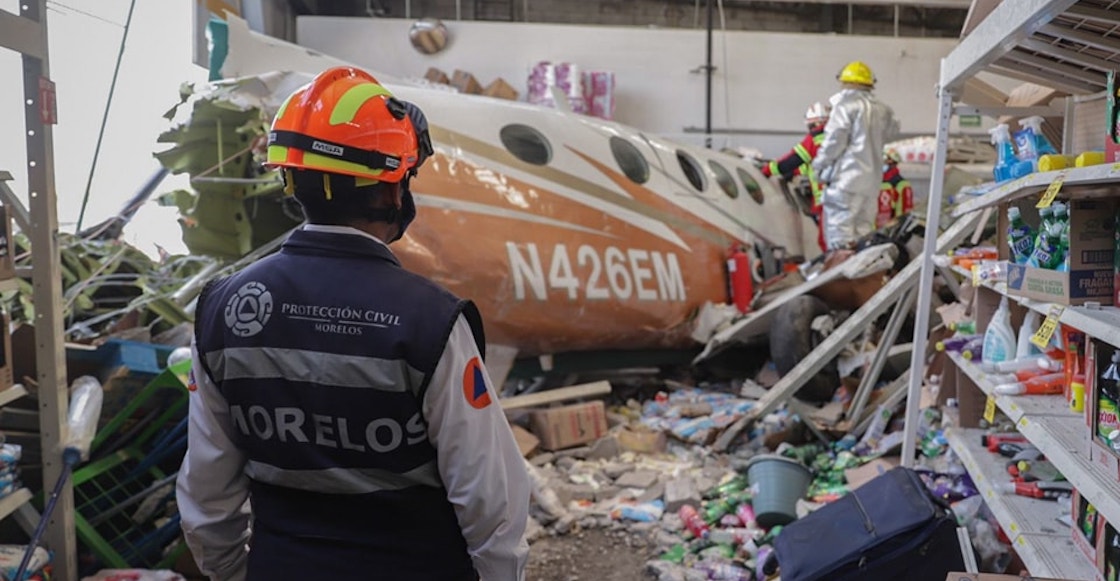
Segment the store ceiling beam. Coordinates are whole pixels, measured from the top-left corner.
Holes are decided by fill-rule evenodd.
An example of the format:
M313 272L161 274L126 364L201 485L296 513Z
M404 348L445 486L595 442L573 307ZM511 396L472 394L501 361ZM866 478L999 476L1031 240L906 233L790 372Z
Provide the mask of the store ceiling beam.
M1120 38L1114 37L1107 37L1078 29L1075 29L1051 23L1041 27L1038 31L1044 34L1073 41L1090 47L1115 53L1120 53Z
M42 59L45 53L45 40L42 27L39 23L4 10L0 10L0 46L35 58Z
M739 0L724 2L728 5L746 5L760 3L787 3L810 4L879 5L909 7L969 9L973 0Z
M1003 2L968 35L942 62L940 86L945 89L953 89L1000 58L1059 14L1074 4L1078 0L1017 0Z
M1020 47L1034 52L1041 53L1066 62L1095 69L1104 72L1120 69L1120 61L1110 61L1087 54L1072 50L1040 40L1030 39L1021 43Z
M990 65L987 70L996 74L1023 81L1042 85L1061 90L1071 94L1084 94L1099 91L1097 87L1070 80L1047 76L1036 69L1011 62L1001 62L996 65Z
M1012 50L1000 62L1009 60L1037 68L1049 75L1054 74L1068 79L1072 79L1099 86L1102 90L1106 85L1105 73L1089 71L1071 65L1059 63L1053 60L1034 55L1018 50Z
M1116 26L1120 19L1120 11L1111 10L1093 7L1081 4L1076 4L1068 9L1066 13L1069 16L1098 22L1110 26Z

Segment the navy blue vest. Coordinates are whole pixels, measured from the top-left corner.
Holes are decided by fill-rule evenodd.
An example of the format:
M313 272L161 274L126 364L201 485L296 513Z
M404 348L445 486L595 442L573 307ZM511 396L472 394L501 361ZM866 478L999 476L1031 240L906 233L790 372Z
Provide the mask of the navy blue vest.
M428 440L422 410L423 397L455 321L462 313L470 323L481 352L485 352L482 325L476 308L429 281L403 269L387 247L361 236L296 230L277 253L208 286L200 296L196 324L197 344L205 369L228 402L237 443L247 455L254 523L248 579L330 579L334 581L377 579L472 580L476 578L456 517L436 470L436 451Z

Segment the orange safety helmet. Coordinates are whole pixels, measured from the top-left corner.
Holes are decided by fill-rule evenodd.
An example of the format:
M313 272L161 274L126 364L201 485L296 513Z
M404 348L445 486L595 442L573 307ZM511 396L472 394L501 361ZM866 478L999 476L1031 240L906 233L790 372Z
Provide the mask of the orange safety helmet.
M352 67L334 67L319 74L308 84L296 90L282 105L274 118L269 135L266 166L312 170L388 182L401 182L420 162L418 133L410 117L409 105L398 100L370 74Z

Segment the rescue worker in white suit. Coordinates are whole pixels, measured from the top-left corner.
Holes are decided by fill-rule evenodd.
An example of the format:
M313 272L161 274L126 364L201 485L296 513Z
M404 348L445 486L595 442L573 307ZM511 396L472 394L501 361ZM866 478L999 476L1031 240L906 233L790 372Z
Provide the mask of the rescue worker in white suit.
M822 185L825 242L830 250L852 249L859 238L874 231L877 208L877 201L882 175L882 152L886 143L898 134L898 123L891 108L876 98L872 93L876 80L870 68L862 62L854 61L845 66L838 76L843 89L830 98L832 112L824 131L824 138L811 165Z

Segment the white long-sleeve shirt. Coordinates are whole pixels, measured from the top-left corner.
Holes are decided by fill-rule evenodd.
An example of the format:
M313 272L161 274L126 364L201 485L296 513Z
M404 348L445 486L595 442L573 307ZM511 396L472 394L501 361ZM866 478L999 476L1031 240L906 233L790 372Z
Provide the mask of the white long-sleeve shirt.
M483 373L491 403L480 408L471 405L463 393L464 372L471 360L480 355L467 319L460 315L455 323L422 402L428 437L437 452L438 470L457 518L475 567L483 581L523 581L528 552L525 536L531 485L524 464L487 373ZM203 573L218 581L240 581L245 578L249 532L247 457L232 443L235 431L227 402L200 365L197 347L193 347L194 363L192 370L195 388L190 397L188 448L178 479L177 496L185 538ZM355 229L329 226L304 226L311 230L369 236Z

